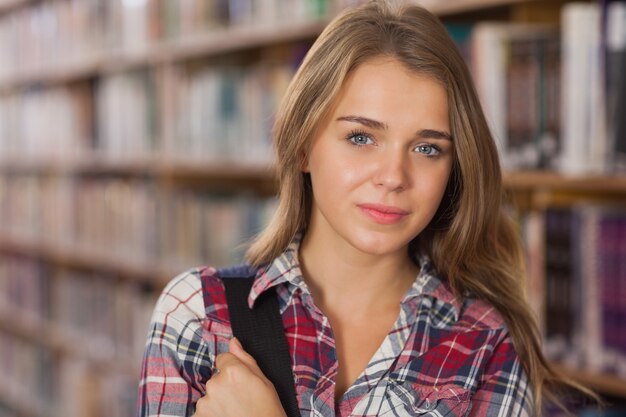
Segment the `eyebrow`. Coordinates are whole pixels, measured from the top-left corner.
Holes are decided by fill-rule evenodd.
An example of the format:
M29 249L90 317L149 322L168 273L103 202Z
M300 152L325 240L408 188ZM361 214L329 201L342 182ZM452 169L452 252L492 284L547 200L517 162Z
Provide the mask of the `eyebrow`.
M361 124L366 127L379 130L388 130L388 124L376 120L365 117L359 116L347 115L349 116L342 116L337 118L337 121L344 121ZM441 139L448 140L452 141L452 135L446 131L442 131L434 129L423 129L417 132L417 136L420 138Z

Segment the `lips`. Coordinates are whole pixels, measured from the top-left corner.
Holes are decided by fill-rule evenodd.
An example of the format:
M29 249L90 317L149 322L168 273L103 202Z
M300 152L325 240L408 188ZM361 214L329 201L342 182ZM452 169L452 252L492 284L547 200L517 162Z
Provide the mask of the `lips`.
M393 224L401 221L410 213L407 211L397 207L377 204L359 204L358 207L364 214L377 223L382 224Z

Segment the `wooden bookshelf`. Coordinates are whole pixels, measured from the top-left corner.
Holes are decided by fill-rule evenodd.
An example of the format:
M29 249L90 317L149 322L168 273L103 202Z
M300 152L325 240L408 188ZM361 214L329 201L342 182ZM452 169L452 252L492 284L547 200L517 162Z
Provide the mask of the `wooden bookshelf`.
M174 183L200 183L202 187L224 186L228 188L235 186L244 189L248 187L258 193L266 193L271 194L277 191L276 179L271 167L263 165L242 165L178 162L141 163L119 164L96 163L92 165L84 161L74 168L79 172L106 174L143 175L148 171ZM156 265L151 261L142 262L135 259L124 259L119 255L97 251L56 242L20 238L4 234L0 236L0 252L27 254L48 261L54 264L77 268L106 271L118 274L123 278L140 281L160 288L176 274L182 271L184 265ZM581 188L590 187L587 192L614 193L620 198L626 198L626 179L620 176L589 179L572 179L554 173L538 172L508 173L505 177L505 187L512 192L527 191L541 195L546 191L573 190L579 192ZM46 166L54 172L65 172L64 164L57 165L51 164ZM604 191L598 191L597 187L604 187ZM29 165L23 169L33 167Z
M544 209L548 207L567 206L581 202L617 205L626 203L626 175L599 175L584 177L572 177L553 172L537 171L528 171L526 172L509 172L504 174L503 183L511 200L517 208L525 211L533 209Z
M140 69L147 69L158 74L158 89L164 89L163 97L156 99L161 108L157 150L144 156L122 155L112 157L89 150L76 153L71 157L27 159L18 153L3 156L0 162L0 178L25 176L40 179L60 179L79 182L85 179L147 180L160 194L173 193L175 199L177 190L193 193L216 193L251 194L264 197L277 193L277 177L270 163L248 163L218 158L210 160L198 155L182 156L169 155L160 146L173 145L167 141L178 135L171 119L174 112L170 98L179 81L171 75L179 68L196 70L200 65L211 65L234 56L254 61L267 49L274 58L273 51L289 45L297 46L312 40L321 32L329 17L316 17L306 20L275 25L233 26L149 43L137 49L93 50L88 56L75 60L63 60L51 67L35 67L0 80L0 96L16 94L32 89L60 88L68 90L68 85L86 82L97 84L102 79ZM95 271L115 277L116 284L124 281L151 288L157 293L174 276L193 265L172 265L164 261L144 260L109 252L106 248L92 248L47 240L20 238L8 232L0 232L0 254L42 261L53 269ZM554 172L523 171L504 173L504 186L524 209L540 210L553 205L570 205L581 200L622 203L626 201L626 175L568 177ZM86 360L95 367L123 374L138 374L137 363L116 363L115 359L77 348L89 336L69 335L44 319L0 303L0 330L36 345L43 345L59 356ZM537 0L415 0L445 20L446 16L466 14L474 19L482 13L490 16L492 10L505 11L520 9L538 4ZM612 375L591 373L558 365L563 372L605 394L626 398L626 380ZM46 417L51 414L23 395L15 395L9 387L0 383L0 402L16 410L17 417ZM36 5L45 0L0 0L0 16ZM340 9L340 0L330 0L331 15ZM183 84L188 81L186 72L181 78Z
M29 4L34 2L36 0L0 0L0 14L3 13L9 12L19 7L28 5Z
M88 361L93 368L113 372L134 375L139 375L139 364L123 359L114 357L100 349L97 340L93 340L89 335L71 334L64 330L54 323L42 320L37 315L13 306L0 304L0 328L32 343L44 346L54 351L68 355Z
M508 6L532 2L533 0L527 1L529 0L452 0L444 2L436 0L422 0L417 2L436 14L442 16L461 13L479 11L489 8Z
M194 177L204 180L237 179L251 184L268 182L275 183L274 169L270 164L238 161L230 161L222 159L194 158L175 158L154 156L136 157L120 157L100 156L96 154L86 154L76 158L46 159L22 159L18 157L11 159L0 160L0 173L47 174L53 175L70 174L114 174L135 176L168 177Z
M48 408L43 405L39 401L33 400L32 395L26 393L20 392L6 380L2 380L0 383L0 400L8 406L15 410L19 410L19 415L25 417L53 417Z
M155 262L144 262L138 261L132 257L125 259L118 254L108 254L100 251L90 250L74 245L70 245L5 236L0 236L0 251L4 253L15 253L29 256L43 260L55 265L73 268L93 270L113 273L121 278L149 285L155 288L162 288L170 279L183 270L183 266L179 267L161 264L155 266Z
M50 159L21 159L17 158L0 160L0 173L49 174L92 174L137 175L185 179L192 178L205 181L235 180L255 186L271 187L277 185L273 166L269 164L234 161L173 158L156 156L115 158L93 154L87 154L76 158ZM593 194L621 196L626 193L626 174L611 175L568 176L554 171L504 171L503 176L503 186L512 192L534 191L574 192L586 195Z
M321 31L328 20L322 19L309 22L269 26L235 27L217 30L172 40L168 40L150 44L136 51L102 51L81 62L65 64L57 68L39 69L22 72L15 78L0 80L0 91L10 91L34 84L54 85L111 73L122 72L135 68L176 63L200 57L215 57L235 52L281 44L314 39ZM451 14L475 11L491 7L500 7L528 3L537 0L457 0L446 2L431 0L423 0L420 4L442 17ZM16 4L27 4L30 0L6 0L5 10L9 10ZM0 2L0 12L4 9Z
M148 62L152 64L179 62L200 57L213 57L246 50L306 40L312 40L319 34L328 20L315 20L309 22L301 23L281 24L277 26L267 26L235 27L206 33L194 36L150 46L146 53L134 57L128 56L128 64L135 66ZM113 65L106 69L116 71L125 67Z
M133 176L139 175L148 176L158 176L163 164L159 158L152 157L130 158L119 158L115 159L86 154L80 157L55 159L49 158L42 159L28 158L24 159L18 158L0 160L0 173L7 174L63 175L100 174L126 175Z
M503 175L504 185L511 190L548 190L564 192L573 192L589 194L626 194L626 175L591 175L583 177L575 176L567 176L555 172L541 171L520 171L516 172L508 172Z
M566 365L558 364L557 367L558 370L574 380L596 391L601 394L622 398L626 398L626 380L617 376L605 373L592 372L571 367Z
M87 59L77 63L63 64L57 68L43 69L22 72L16 78L0 80L0 91L10 91L34 84L52 85L68 83L80 79L86 79L105 74L119 73L143 67L172 64L202 57L207 58L220 56L230 53L282 44L314 39L321 31L327 21L316 20L308 23L276 26L238 27L222 29L176 40L169 40L149 45L138 51L102 51Z

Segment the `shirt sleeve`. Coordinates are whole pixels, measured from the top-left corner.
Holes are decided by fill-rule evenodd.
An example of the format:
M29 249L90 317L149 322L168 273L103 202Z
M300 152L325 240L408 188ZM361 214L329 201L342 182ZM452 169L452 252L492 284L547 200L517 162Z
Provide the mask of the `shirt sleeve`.
M193 270L182 274L172 280L163 291L157 303L152 316L143 361L138 396L137 417L191 416L195 410L195 404L204 393L206 382L210 376L215 355L215 350L203 335L204 304L199 271Z
M502 341L498 343L494 352L488 363L480 386L472 399L470 416L481 417L529 417L533 415L534 401L531 386L508 333L504 331L502 336Z

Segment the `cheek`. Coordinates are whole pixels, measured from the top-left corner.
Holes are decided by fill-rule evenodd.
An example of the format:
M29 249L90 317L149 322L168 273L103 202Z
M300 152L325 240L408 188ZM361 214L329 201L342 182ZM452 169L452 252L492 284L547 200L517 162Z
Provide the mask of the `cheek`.
M329 152L322 155L312 155L309 162L309 166L312 182L320 184L321 191L348 187L361 181L365 174L363 165L346 156L336 152Z
M359 182L359 170L326 161L326 163L316 168L311 171L311 179L313 190L316 200L340 200L346 196L347 192Z
M349 186L358 183L362 178L364 174L362 169L354 165L346 164L342 166L339 164L330 168L328 178L329 181L341 186Z
M427 201L431 202L430 207L436 209L439 205L442 199L446 189L449 177L450 170L446 168L433 173L430 175L417 180L416 188L418 197Z

